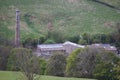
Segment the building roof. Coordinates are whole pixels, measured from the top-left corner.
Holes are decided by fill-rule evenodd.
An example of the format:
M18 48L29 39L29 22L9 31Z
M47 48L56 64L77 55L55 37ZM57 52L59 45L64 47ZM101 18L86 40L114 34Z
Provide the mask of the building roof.
M69 41L67 41L62 45L70 45L82 48L86 47L85 46L76 44L77 43L73 43Z
M43 51L46 50L44 51L49 50L64 50L63 45L61 44L44 44L36 46Z
M109 45L111 44L94 44L90 45L90 46L98 48L104 48L106 50L116 50L118 49L114 46Z
M50 50L48 51L52 50L50 51L55 50L65 50L65 47L63 46L67 45L71 45L77 47L84 48L85 46L80 45L73 43L69 41L66 41L66 42L62 44L63 43L59 44L42 44L37 46L37 48L43 51L45 51Z

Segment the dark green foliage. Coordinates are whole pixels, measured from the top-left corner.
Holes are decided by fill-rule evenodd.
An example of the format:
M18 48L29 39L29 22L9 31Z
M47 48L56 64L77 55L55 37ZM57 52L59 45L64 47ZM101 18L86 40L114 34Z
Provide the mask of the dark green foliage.
M99 80L108 80L112 79L113 80L117 80L117 78L115 78L116 74L115 75L116 71L114 71L114 68L120 60L119 57L118 57L113 53L108 51L105 51L101 53L100 51L100 54L97 55L97 61L95 69L93 75L94 73L95 78L97 78Z
M91 77L94 75L92 73L94 69L95 65L95 57L96 59L95 55L97 51L98 50L94 50L91 48L88 48L84 49L79 49L74 52L68 57L67 62L67 72L68 76L79 77Z
M46 72L47 75L60 76L65 76L65 72L66 60L66 56L65 58L64 54L60 53L56 53L51 56L49 61L48 62Z
M47 61L41 58L39 58L39 61L41 73L39 74L44 75L46 70L47 65Z
M115 41L114 43L116 46L117 47L120 49L120 23L118 23L117 22L115 31L111 34L113 38Z
M120 78L120 60L115 67L114 66L113 71L115 71L115 76L114 77L119 80Z
M31 50L23 48L15 48L13 49L12 50L9 57L8 61L8 65L6 66L8 66L8 70L20 70L24 71L25 68L29 67L30 70L31 68L30 72L31 70L32 72L32 68L35 68L36 63L35 65L36 62L37 64L37 57L35 61L35 57L31 52ZM35 63L32 62L36 61ZM38 70L39 72L39 67Z
M74 36L71 36L67 39L70 41L75 43L79 43L78 42L80 38L80 36L78 35Z
M18 56L16 56L23 53L28 54L26 53L31 52L26 49L20 48L22 49L18 48L20 49L15 48L11 50L8 60L7 66L7 70L16 71L16 70L20 70L20 69L17 64L17 61L16 60Z
M87 45L87 41L82 39L80 39L78 43L82 45Z
M24 19L28 26L29 25L32 29L33 23L31 19L32 15L28 13L27 13L24 15Z
M83 39L87 41L87 44L90 44L90 34L86 33L85 33L81 36L83 36Z
M13 44L12 40L8 39L4 32L1 32L0 30L0 45L9 46L13 46Z
M47 39L44 43L45 44L52 44L57 43L55 41L51 39Z
M27 38L26 36L26 39L23 41L22 42L23 47L30 48L36 48L37 46L37 44L43 44L45 42L46 38L46 36L42 35L38 36L40 37L35 37L31 38L29 34Z
M40 73L40 68L39 64L38 59L36 56L31 53L31 50L23 48L14 48L11 52L10 56L8 60L8 69L11 70L17 70L18 69L19 70L25 75L26 79L27 80L36 80L37 77L36 77L35 73L38 74Z
M37 40L39 40L38 43L40 44L44 43L45 39L46 41L46 36L42 35L43 36L39 36L41 37Z
M5 46L0 46L0 70L6 70L7 69L7 65L8 59L10 53L11 47Z
M47 38L47 39L51 39L55 41L57 43L63 42L64 41L64 37L65 37L63 33L58 30L51 30L53 31L48 31Z
M72 53L71 53L67 59L66 72L67 76L74 76L75 78L75 74L76 70L75 67L77 67L75 61L76 63L76 59L77 55L81 52L81 49L78 49L76 50Z
M74 52L68 57L67 62L67 66L66 70L67 76L80 77L85 77L89 78L89 77L93 78L94 77L101 80L107 80L111 79L115 80L117 78L114 78L115 74L115 71L113 71L114 66L116 65L119 60L119 57L118 57L113 53L109 51L105 51L104 49L90 48L86 48L84 49L79 49Z
M23 47L30 48L35 47L37 43L38 42L34 39L29 37L29 38L25 39L25 41L23 43L22 41Z
M114 80L114 74L112 70L113 70L113 65L110 63L100 62L102 63L97 64L95 69L94 74L95 78L97 78L99 80L110 80L110 79Z

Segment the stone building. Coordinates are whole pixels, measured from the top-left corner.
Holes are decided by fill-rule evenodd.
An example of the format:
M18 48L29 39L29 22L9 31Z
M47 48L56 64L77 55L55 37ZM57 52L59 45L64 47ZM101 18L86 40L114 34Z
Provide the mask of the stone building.
M58 44L45 44L37 45L37 51L34 53L38 56L41 56L47 58L48 58L53 54L58 52L61 53L65 53L63 54L68 55L76 49L79 48L85 48L85 45L80 45L75 43L69 42L71 41L66 41L66 42ZM111 51L118 54L117 48L114 46L109 45L111 44L92 44L90 45L86 45L87 47L91 47L100 49L104 49L110 51Z
M117 48L114 46L109 45L111 44L93 44L91 45L87 46L89 47L93 47L101 49L99 48L104 49L105 49L105 50L113 52L118 54Z
M66 43L54 44L45 44L37 45L37 53L36 51L37 56L49 56L54 53L56 52L60 52L64 53L68 55L73 51L78 48L83 48L86 46L76 44L69 41L64 42Z

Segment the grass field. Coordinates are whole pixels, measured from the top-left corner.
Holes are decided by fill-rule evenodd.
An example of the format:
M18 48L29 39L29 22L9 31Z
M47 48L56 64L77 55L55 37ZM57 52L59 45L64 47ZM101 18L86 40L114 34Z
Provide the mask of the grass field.
M2 71L0 71L0 80L16 80L20 77L19 74L21 73L16 72ZM78 78L68 78L60 77L46 76L40 76L40 80L94 80L96 79L92 79Z
M38 36L46 34L46 31L47 33L49 23L51 24L52 28L52 29L57 30L61 32L66 36L79 35L83 33L88 33L92 34L99 33L105 33L105 34L109 33L114 29L110 27L114 27L116 23L120 21L120 11L115 10L98 3L94 2L91 0L0 0L0 33L5 33L6 36L10 38L13 38L14 36L15 22L15 9L18 8L20 9L21 19L21 38L25 39L24 38L29 35L33 38L34 37L38 37Z

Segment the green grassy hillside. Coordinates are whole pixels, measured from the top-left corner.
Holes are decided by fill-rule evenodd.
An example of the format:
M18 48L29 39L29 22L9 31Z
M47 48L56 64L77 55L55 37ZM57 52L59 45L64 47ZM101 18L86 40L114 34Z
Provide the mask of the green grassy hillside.
M75 35L79 35L82 33L92 33L90 34L99 33L108 33L112 31L114 29L110 27L116 25L114 24L120 21L120 11L118 11L102 5L102 4L97 3L90 0L0 0L0 33L4 33L7 37L12 38L14 37L15 21L15 9L18 8L19 8L21 15L21 38L23 38L23 39L27 36L36 37L46 34L50 27L51 28L54 30L57 30L61 32L67 36Z
M0 71L0 80L16 80L20 79L21 75L20 77L20 73L16 72L12 72L4 71ZM94 80L96 79L92 79L78 78L68 78L60 77L46 76L40 76L40 80Z

